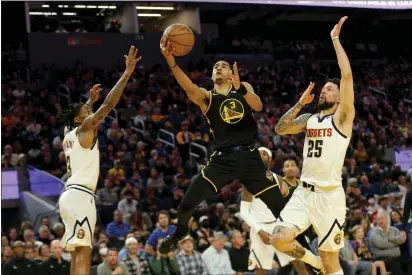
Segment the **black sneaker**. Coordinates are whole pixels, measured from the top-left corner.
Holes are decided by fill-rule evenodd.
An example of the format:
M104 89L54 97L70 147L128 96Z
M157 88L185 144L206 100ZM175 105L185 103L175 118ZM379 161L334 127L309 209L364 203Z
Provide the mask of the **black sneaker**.
M167 254L172 251L176 249L179 241L179 240L172 232L172 234L165 237L161 243L159 248L159 252L162 254Z
M308 264L305 264L309 274L312 275L324 275L324 274L321 270L314 267Z

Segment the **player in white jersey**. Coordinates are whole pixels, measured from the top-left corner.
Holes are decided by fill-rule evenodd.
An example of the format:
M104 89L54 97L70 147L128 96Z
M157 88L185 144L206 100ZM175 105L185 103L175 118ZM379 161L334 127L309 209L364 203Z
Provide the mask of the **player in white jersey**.
M240 207L240 215L251 228L250 235L251 243L249 261L248 266L249 270L255 270L255 274L266 274L267 270L271 270L275 253L276 252L279 262L282 267L286 267L291 262L299 275L304 275L309 274L304 263L276 250L271 244L271 234L275 226L276 218L264 202L260 199L256 198L243 187L242 201ZM296 163L292 160L287 160L284 164L284 169L285 176L284 178L272 172L277 184L277 188L280 188L282 195L286 200L278 204L281 209L284 207L287 197L292 193L294 188L299 184L299 180L296 179L297 171ZM272 152L263 146L258 149L265 166L269 168L272 158ZM304 241L304 245L310 249L309 245L304 238L300 238L300 241ZM291 270L286 268L284 274L289 274ZM313 270L309 268L311 272Z
M134 71L136 64L142 57L137 57L137 50L133 45L129 51L128 56L125 56L125 63L126 67L125 71L117 83L106 97L99 109L94 114L89 104L96 100L100 89L98 84L93 86L91 90L91 102L84 104L83 103L73 104L59 114L59 118L64 121L69 131L65 136L63 142L63 149L65 153L67 166L67 172L69 177L65 185L65 189L59 199L60 214L65 225L65 233L61 241L61 245L69 251L72 257L70 275L85 275L90 274L92 240L96 222L96 211L94 193L96 187L99 174L99 153L97 141L97 126L110 112L116 105L120 99L124 89L131 75Z
M343 17L330 33L337 56L338 62L341 72L341 80L329 80L322 89L318 104L319 114L304 114L295 118L303 106L312 102L315 96L311 92L314 86L312 82L301 97L298 103L281 118L275 128L276 132L281 135L296 134L305 131L306 133L303 155L304 159L301 179L303 184L298 187L280 215L283 221L275 227L273 238L273 244L279 250L289 255L311 264L312 259L307 255L300 244L295 239L296 235L301 233L312 224L319 238L318 249L327 274L343 274L339 261L339 251L344 245L343 226L346 214L346 207L345 194L341 184L341 173L345 155L350 140L355 114L353 80L350 64L347 56L339 40L340 30L347 17Z

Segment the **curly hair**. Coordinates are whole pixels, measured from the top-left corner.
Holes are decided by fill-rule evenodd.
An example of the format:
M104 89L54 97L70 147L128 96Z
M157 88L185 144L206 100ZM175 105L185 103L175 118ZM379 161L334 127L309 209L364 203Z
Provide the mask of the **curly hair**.
M65 126L70 130L71 130L76 127L76 124L74 120L75 118L79 113L81 108L84 104L85 103L73 103L75 104L71 104L66 108L61 110L59 113L57 117L60 123L64 123Z

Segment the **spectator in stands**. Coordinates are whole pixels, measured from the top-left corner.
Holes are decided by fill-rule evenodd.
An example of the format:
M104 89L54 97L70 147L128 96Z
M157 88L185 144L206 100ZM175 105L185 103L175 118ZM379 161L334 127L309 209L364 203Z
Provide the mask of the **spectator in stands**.
M33 261L25 258L25 247L24 243L20 241L16 241L13 246L13 257L8 261L2 265L2 274L7 275L19 275L36 274L40 273L39 266Z
M117 159L114 162L114 167L109 170L108 174L112 177L114 182L116 185L117 186L119 185L121 181L125 179L125 172L122 166L121 160Z
M42 244L41 246L40 244L39 250L39 254L38 252L39 258L42 262L48 261L47 260L49 259L50 255L50 248L48 244Z
M119 275L128 275L128 270L126 266L123 262L118 262L118 254L117 250L113 248L109 248L107 255L102 263L98 265L97 270L97 275L110 275L114 274Z
M123 240L127 233L130 229L130 225L127 223L123 221L123 213L117 210L115 211L114 212L114 221L113 221L107 225L107 227L106 232L109 238L116 238L120 240ZM117 256L117 250L116 252L116 258Z
M151 270L153 275L177 275L179 271L179 269L177 261L173 252L169 252L167 255L163 255L159 252L158 248L160 247L160 244L163 239L158 239L158 243L156 254L155 256L150 256L148 261L150 269Z
M229 274L233 274L236 272L232 268L230 258L228 252L224 248L227 241L227 237L222 233L217 233L214 237L214 241L211 246L204 251L202 255L202 258L206 269L206 273L212 275Z
M11 246L5 246L3 247L2 248L2 252L1 250L2 257L1 261L2 265L5 263L6 263L12 258L13 254L13 250Z
M25 253L25 257L28 259L35 261L38 259L38 255L37 250L33 247L27 247L27 246L26 244Z
M390 214L391 216L392 209L388 202L388 197L384 196L385 197L381 197L378 201L379 206L378 211L385 214L387 222L388 220L389 222L391 218Z
M372 270L372 263L368 261L363 261L358 258L355 252L352 248L349 242L346 238L344 238L345 246L340 251L340 258L341 262L343 260L346 264L346 269L344 273L346 275L346 274L353 275L357 274L366 275L370 275Z
M10 244L11 245L13 245L14 242L18 240L18 235L17 228L14 228L14 227L10 229L8 236Z
M180 275L201 275L206 274L206 270L202 259L202 255L198 251L194 250L194 239L189 235L181 241L182 245L182 249L176 254L176 258L179 268Z
M118 255L119 261L123 261L126 256L127 256L128 252L127 246L126 243L125 244L121 250L119 251ZM134 238L135 236L133 232L128 232L126 236L125 235L125 240L126 240L133 237Z
M240 231L236 230L232 232L232 239L231 241L232 245L228 252L229 254L230 259L232 268L238 273L248 272L248 266L250 251L244 246L245 242L243 237Z
M403 274L400 263L397 259L401 256L400 245L406 241L406 234L404 231L400 232L396 227L389 226L387 217L386 213L378 212L377 216L378 220L378 224L374 229L371 235L372 254L374 261L384 261L386 265L393 274Z
M120 201L118 205L118 210L125 215L135 215L137 212L138 204L137 200L133 199L134 195L132 191L128 190L124 195L125 195L125 198Z
M62 236L63 237L65 230L64 224L59 222L58 222L53 225L53 235L54 235L56 239L61 240Z
M373 260L372 259L371 247L370 247L368 242L365 240L364 231L363 227L359 225L360 226L356 226L350 231L352 231L354 236L354 240L350 242L351 246L355 252L360 262L369 261ZM378 269L380 274L386 274L386 267L384 262L382 261L373 261L372 266L371 275L376 275Z
M45 225L41 225L39 228L37 240L42 242L42 243L50 245L51 241L55 238L54 237L51 233L49 228Z
M174 225L170 225L170 218L168 212L164 211L159 211L157 215L157 221L158 223L156 228L150 235L146 243L145 250L146 253L150 255L155 256L156 253L155 250L158 246L159 239L163 239L174 231L176 227Z
M49 259L45 261L42 268L44 273L48 275L69 275L70 273L70 262L66 261L67 260L62 259L62 252L63 250L60 244L60 240L53 240L51 243L50 249L51 251L51 255Z
M9 144L4 147L4 153L2 156L2 168L12 168L17 165L19 157L18 154L13 153L13 147Z
M133 274L150 275L151 273L148 264L147 260L141 255L138 252L138 241L133 237L128 237L125 242L125 247L127 251L126 255L125 256L121 261L125 264L127 268L128 274Z
M366 198L373 197L377 192L375 188L375 185L370 183L368 177L365 175L364 175L360 177L361 185L360 187L362 195L366 197Z
M104 182L104 188L101 189L97 191L97 196L96 203L99 210L102 221L103 224L107 224L110 220L113 214L113 212L116 208L118 200L118 197L112 185L112 184L111 180L107 179Z

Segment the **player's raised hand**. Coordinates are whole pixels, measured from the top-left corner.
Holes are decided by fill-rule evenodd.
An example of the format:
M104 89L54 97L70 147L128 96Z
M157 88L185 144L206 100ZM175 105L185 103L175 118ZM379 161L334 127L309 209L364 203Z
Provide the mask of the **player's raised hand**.
M237 62L235 62L233 66L233 71L232 69L230 77L233 85L236 90L238 90L240 88L241 84L239 75L238 71Z
M142 56L137 57L138 51L138 50L135 46L131 46L129 50L128 56L124 55L125 58L126 72L128 75L132 74L134 70L137 63L138 62L142 59Z
M161 53L166 57L164 58L169 58L174 57L173 52L174 54L175 48L172 48L169 41L165 38L162 38L161 42L160 43L160 47Z
M300 103L300 104L304 105L308 104L312 102L315 96L315 95L311 93L315 85L315 83L314 82L310 82L310 84L303 94L302 95L299 101Z
M347 19L349 17L345 16L343 17L339 20L338 24L336 24L330 34L332 38L336 37L340 37L339 36L341 29L342 26Z
M102 85L100 84L95 84L90 90L90 100L89 98L90 103L93 103L97 101L99 93L101 90L100 86Z

